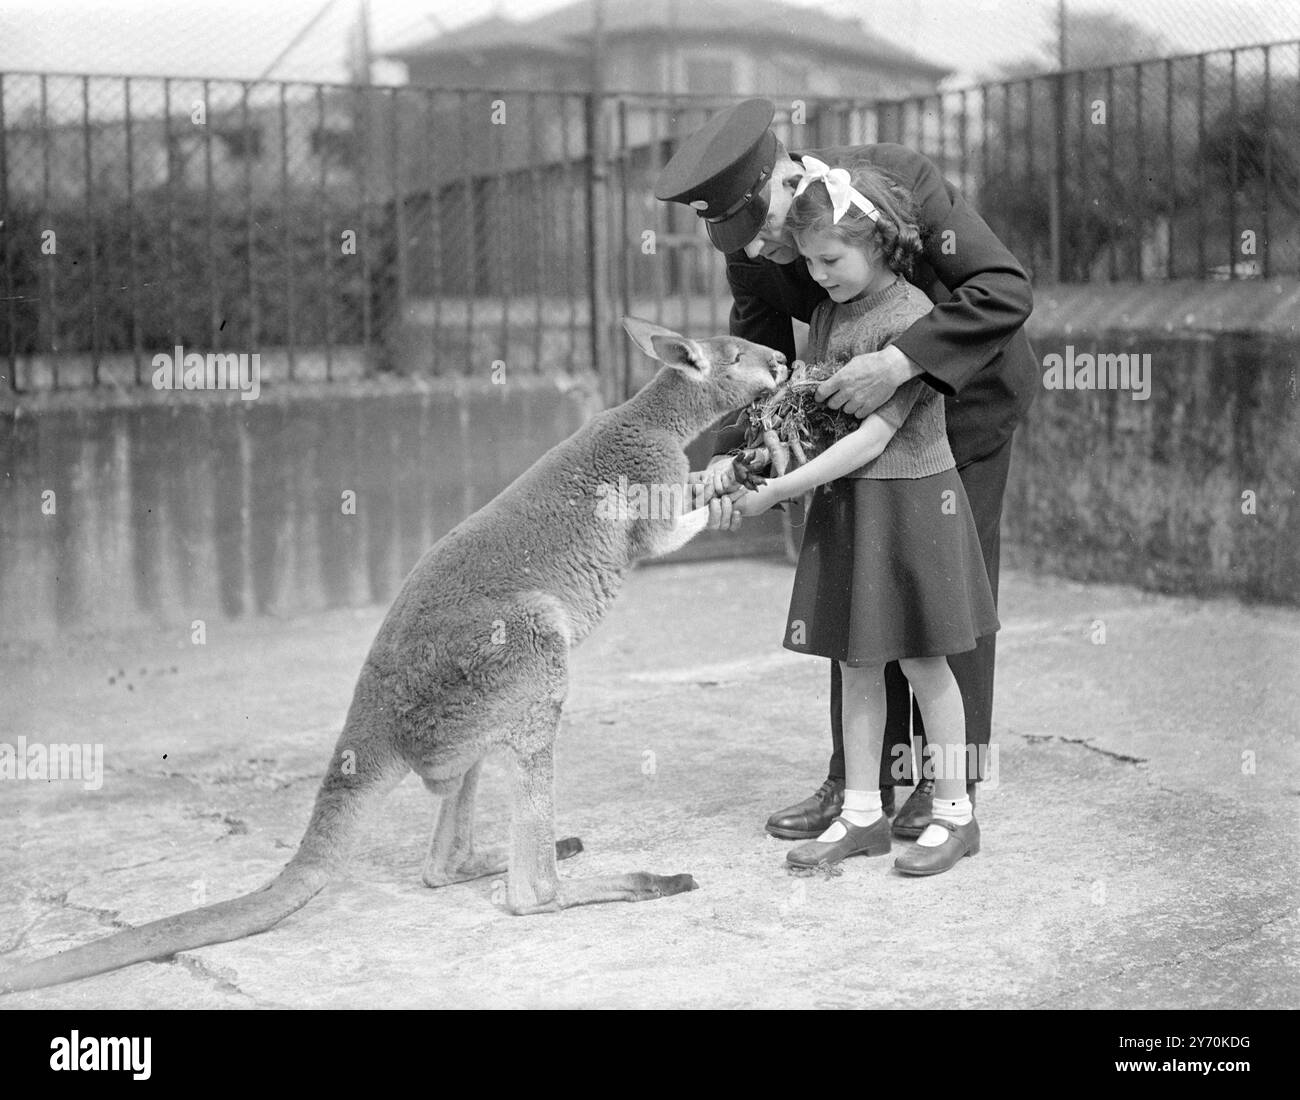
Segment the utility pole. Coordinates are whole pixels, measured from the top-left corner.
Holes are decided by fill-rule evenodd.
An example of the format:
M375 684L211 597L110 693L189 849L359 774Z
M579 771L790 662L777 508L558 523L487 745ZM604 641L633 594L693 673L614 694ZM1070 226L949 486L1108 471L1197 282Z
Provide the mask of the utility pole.
M610 318L611 297L608 224L609 184L608 122L604 91L605 79L605 21L604 0L593 0L590 89L587 97L588 195L588 258L592 367L598 374L602 393L607 404L617 403L621 398L618 372L613 360Z
M1066 176L1065 171L1065 117L1066 113L1065 74L1067 62L1067 23L1066 0L1057 0L1057 72L1051 77L1053 98L1052 171L1050 178L1048 200L1049 228L1049 258L1052 281L1058 284L1063 280L1064 271L1061 208ZM1034 94L1030 85L1030 95Z
M1058 0L1057 9L1058 69L1064 71L1068 66L1067 33L1067 13L1066 0Z
M362 78L360 83L368 85L372 83L372 51L370 29L370 5L369 0L359 0L359 38L361 70Z

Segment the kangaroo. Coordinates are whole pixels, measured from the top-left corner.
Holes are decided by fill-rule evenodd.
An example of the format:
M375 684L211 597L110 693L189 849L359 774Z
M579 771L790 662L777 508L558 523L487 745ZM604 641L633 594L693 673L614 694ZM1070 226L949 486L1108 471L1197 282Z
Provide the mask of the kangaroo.
M255 892L140 926L0 973L0 993L41 988L267 931L307 903L337 874L364 808L415 770L441 804L421 877L434 889L506 871L508 909L519 916L608 901L643 901L697 889L692 876L642 873L561 880L555 861L582 850L577 838L554 839L554 751L561 709L567 694L569 652L601 621L636 560L672 552L704 528L708 509L682 510L689 469L683 448L712 421L776 388L787 373L783 354L732 336L696 342L649 322L629 317L623 324L640 349L665 364L639 394L593 418L425 552L405 580L363 663L347 716L298 851L275 879ZM512 762L510 849L479 850L473 840L474 798L484 757L503 749ZM639 515L608 500L632 486L676 502L668 515Z

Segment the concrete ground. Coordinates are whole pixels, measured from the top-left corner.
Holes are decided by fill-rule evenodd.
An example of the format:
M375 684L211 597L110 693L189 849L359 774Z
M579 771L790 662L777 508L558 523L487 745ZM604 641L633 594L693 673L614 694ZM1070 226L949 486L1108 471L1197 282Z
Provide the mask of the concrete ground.
M1017 573L1004 573L995 736L998 779L979 798L983 852L935 879L905 879L884 858L848 860L839 876L791 877L782 864L788 845L763 834L765 816L818 786L826 757L826 664L779 648L792 569L776 559L647 567L636 573L604 626L577 652L558 756L559 833L581 835L588 851L560 867L567 876L643 869L695 875L699 891L651 903L605 905L517 919L499 907L500 878L432 892L419 881L434 801L412 776L368 823L350 873L271 933L57 988L0 998L3 1007L929 1007L956 1002L966 1008L1300 1008L1300 750L1300 611L1168 598ZM6 839L0 889L0 967L263 884L295 849L365 652L384 612L380 609L210 626L206 646L191 646L186 623L166 639L154 634L65 643L44 653L0 653L0 741L103 743L107 778L97 792L73 782L4 782L0 813ZM505 766L492 763L480 793L480 836L505 842Z

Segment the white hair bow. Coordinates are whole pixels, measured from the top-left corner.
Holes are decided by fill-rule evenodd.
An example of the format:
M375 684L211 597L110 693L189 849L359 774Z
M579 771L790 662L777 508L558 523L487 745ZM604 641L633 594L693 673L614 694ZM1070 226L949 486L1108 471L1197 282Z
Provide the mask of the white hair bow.
M795 198L802 194L811 183L819 181L824 183L832 203L833 223L838 223L851 205L856 206L874 222L879 222L879 213L875 205L852 186L849 172L843 168L833 168L811 156L805 155L800 159L805 171L795 190Z

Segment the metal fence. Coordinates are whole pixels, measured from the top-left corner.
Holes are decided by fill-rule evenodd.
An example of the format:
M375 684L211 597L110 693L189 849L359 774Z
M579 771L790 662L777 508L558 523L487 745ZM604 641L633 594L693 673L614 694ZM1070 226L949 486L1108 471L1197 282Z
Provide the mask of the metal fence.
M611 400L639 385L641 365L615 330L618 315L633 313L700 335L725 329L729 299L723 266L689 209L653 200L653 179L681 139L730 99L467 90L13 73L0 75L0 208L3 218L0 365L14 390L149 384L153 355L175 348L260 353L264 379L341 379L415 366L424 374L467 374L491 369L599 371ZM1035 76L896 102L807 99L779 103L775 128L791 150L895 141L925 152L976 206L1039 283L1192 278L1259 278L1300 273L1300 43L1290 42L1105 68Z
M510 97L508 126L492 122L493 100L479 93L400 88L10 74L1 76L0 204L5 224L0 350L16 389L147 383L153 354L181 347L261 354L264 376L328 380L390 369L412 353L411 334L427 332L428 371L461 373L501 357L534 370L549 362L579 370L590 349L585 197L590 168L586 97L543 93Z
M965 191L1039 283L1066 282L1260 278L1300 274L1300 42L1287 42L1038 76L877 107L876 139L899 141L925 150Z

